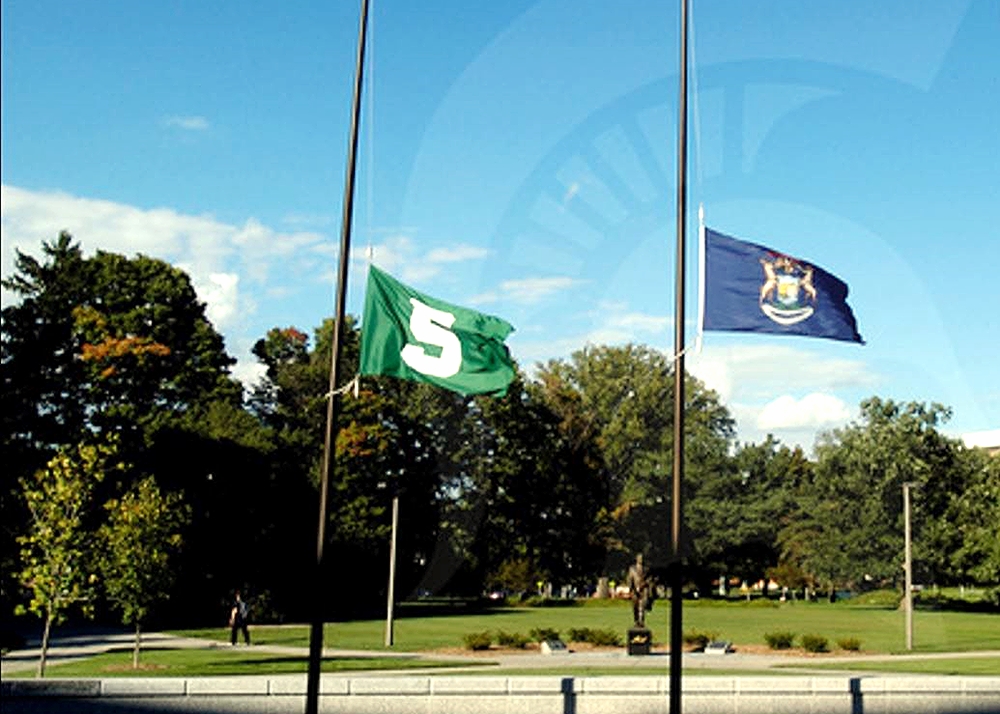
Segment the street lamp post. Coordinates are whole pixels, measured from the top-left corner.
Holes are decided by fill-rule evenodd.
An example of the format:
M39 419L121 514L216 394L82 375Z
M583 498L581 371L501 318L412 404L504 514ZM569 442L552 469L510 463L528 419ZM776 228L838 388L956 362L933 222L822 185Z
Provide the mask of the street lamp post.
M906 482L902 483L903 493L904 517L904 560L905 582L904 605L905 609L906 649L913 650L913 608L912 591L913 587L912 576L912 565L911 548L912 544L911 531L911 508L910 489L917 485L913 482Z

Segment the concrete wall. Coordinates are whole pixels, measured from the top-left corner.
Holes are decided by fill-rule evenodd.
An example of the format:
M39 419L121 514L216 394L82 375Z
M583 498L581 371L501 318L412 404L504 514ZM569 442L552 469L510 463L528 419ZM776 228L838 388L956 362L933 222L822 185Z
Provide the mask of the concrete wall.
M379 676L349 677L324 675L321 682L320 712L359 714L495 714L666 714L668 682L666 677L622 676L591 677L527 676ZM891 676L887 677L799 676L733 677L702 676L685 678L683 700L684 714L747 714L756 712L805 714L986 713L1000 714L1000 677L955 677ZM2 683L3 712L101 710L116 710L229 712L234 711L301 712L304 708L305 676L175 679L41 680L7 680Z

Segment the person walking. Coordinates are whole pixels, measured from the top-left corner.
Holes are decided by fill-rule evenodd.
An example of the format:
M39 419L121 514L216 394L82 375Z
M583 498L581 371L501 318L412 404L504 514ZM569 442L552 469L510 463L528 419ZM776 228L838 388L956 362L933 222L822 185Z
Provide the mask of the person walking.
M247 603L241 597L240 591L236 589L230 613L229 624L231 631L231 643L234 647L237 643L237 635L238 631L242 631L245 644L250 646L250 636L248 627L249 611Z

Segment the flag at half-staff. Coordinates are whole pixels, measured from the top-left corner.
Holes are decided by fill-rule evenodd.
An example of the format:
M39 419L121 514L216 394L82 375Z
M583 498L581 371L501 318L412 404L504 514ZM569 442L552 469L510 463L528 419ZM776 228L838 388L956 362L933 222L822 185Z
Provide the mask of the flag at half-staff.
M361 338L360 374L365 375L385 375L433 384L465 395L482 394L503 397L515 373L514 365L504 341L514 328L505 320L444 302L410 288L374 266L369 266Z
M736 331L795 335L864 343L858 331L854 314L847 302L848 285L836 276L811 263L760 245L737 239L702 227L702 330Z

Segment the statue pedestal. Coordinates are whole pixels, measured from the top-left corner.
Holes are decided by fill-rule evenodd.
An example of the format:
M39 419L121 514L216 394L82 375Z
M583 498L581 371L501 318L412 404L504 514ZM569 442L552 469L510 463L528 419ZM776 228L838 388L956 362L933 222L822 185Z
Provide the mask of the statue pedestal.
M628 655L650 655L652 640L652 631L644 627L632 627L627 632L627 651Z

